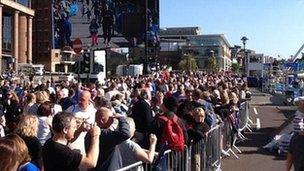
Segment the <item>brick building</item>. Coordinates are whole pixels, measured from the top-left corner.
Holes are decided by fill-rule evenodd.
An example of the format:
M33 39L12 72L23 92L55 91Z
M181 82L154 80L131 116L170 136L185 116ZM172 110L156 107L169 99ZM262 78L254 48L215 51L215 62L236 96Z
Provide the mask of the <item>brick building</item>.
M28 0L14 0L16 1L8 0L0 0L0 15L2 19L0 22L0 26L2 29L0 32L0 44L2 44L2 48L0 51L1 59L0 71L3 72L11 69L18 70L18 63L32 63L32 23L34 14L34 10L31 9L31 2Z

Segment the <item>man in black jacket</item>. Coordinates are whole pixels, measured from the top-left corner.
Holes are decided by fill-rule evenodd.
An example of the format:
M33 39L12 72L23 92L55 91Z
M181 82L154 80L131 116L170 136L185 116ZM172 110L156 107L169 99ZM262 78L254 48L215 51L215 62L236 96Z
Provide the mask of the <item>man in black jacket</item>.
M6 94L6 97L2 103L3 107L2 111L5 117L6 123L7 126L9 130L8 130L9 132L13 131L16 127L19 121L19 117L22 113L23 112L21 107L19 103L19 99L16 96L13 90L8 90Z
M100 151L98 159L97 166L92 170L101 171L113 171L118 169L122 167L122 161L119 149L118 150L117 145L130 138L130 135L129 126L125 118L126 117L113 115L112 111L107 108L103 107L102 107L97 110L95 119L97 124L101 129L100 140ZM91 137L88 133L86 137L85 144L87 145L90 140ZM118 119L118 124L116 130L114 127L114 119Z
M136 127L136 137L138 141L138 144L143 148L149 149L149 143L150 125L153 120L152 110L151 108L148 90L144 89L141 90L141 91L139 100L136 102L132 108L132 112L131 116L134 120Z

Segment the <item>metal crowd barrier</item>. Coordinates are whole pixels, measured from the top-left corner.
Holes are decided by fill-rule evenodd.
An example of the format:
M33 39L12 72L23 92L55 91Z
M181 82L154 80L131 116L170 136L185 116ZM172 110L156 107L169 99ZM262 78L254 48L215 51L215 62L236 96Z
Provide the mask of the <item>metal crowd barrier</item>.
M148 164L141 161L135 163L128 166L122 168L117 171L136 171L140 170L151 171L172 171L170 170L179 171L190 171L190 167L189 162L191 158L187 155L189 155L187 146L186 146L184 151L182 152L180 152L168 150L164 153L164 158L162 159L161 160L158 166L153 166L152 164Z
M251 127L249 124L250 120L252 122L249 116L249 103L246 101L241 103L239 108L239 112L237 112L237 117L239 122L238 125L238 130L241 131L245 130L246 129L251 132L252 132Z
M203 155L205 160L204 165L204 169L202 169L207 171L212 170L220 170L221 164L221 129L220 125L218 125L209 131L208 131L206 135L205 145L206 147L204 151L206 153Z
M156 171L193 171L191 170L200 171L209 171L220 170L221 162L221 128L219 124L206 133L206 138L201 140L197 143L185 148L184 152L180 152L168 150L165 152L164 159L162 159L161 163L158 168L154 167L150 164L147 164L140 161L133 164L120 169L117 171L131 171L135 170Z
M238 159L239 158L236 154L232 149L236 147L234 143L235 143L235 138L236 138L232 123L228 120L230 119L225 119L221 126L221 130L223 133L221 134L222 148L224 154L228 156L230 156L230 152L231 153Z
M230 152L231 153L238 159L239 158L235 152L232 150L234 149L239 153L241 153L241 150L236 146L236 142L238 138L242 140L246 139L244 135L243 136L242 131L247 130L251 132L252 132L251 127L249 123L253 124L253 123L250 118L249 113L249 103L250 102L246 101L241 103L239 107L239 111L236 113L237 123L236 125L233 125L231 121L228 119L225 120L222 127L223 135L222 133L223 139L223 149L226 154L230 156Z
M248 123L250 119L249 116L249 104L246 100L246 102L241 103L239 112L236 114L238 121L238 126L237 130L233 128L232 122L228 118L222 123L214 127L206 133L206 138L200 141L185 148L184 152L179 152L168 150L165 152L164 157L161 168L156 168L149 164L144 163L140 161L133 164L120 169L117 171L131 171L135 170L156 171L172 171L170 170L179 171L208 171L221 170L221 156L223 152L227 153L230 157L231 152L237 159L238 157L232 149L236 149L240 154L241 152L235 145L236 140L238 137L242 139L245 138L240 132L245 129L247 129L251 131L250 126Z

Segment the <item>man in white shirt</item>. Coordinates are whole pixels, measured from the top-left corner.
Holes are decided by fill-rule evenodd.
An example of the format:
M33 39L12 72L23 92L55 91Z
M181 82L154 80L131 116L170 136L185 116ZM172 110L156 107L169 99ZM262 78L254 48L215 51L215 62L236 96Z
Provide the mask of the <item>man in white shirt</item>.
M304 96L301 96L296 98L295 97L294 101L298 107L298 109L295 114L295 116L293 120L293 123L294 133L290 141L289 146L286 163L287 163L287 171L291 170L293 164L294 166L294 170L297 171L302 171L304 168L304 119Z
M71 113L75 116L78 121L78 126L84 122L88 123L89 124L93 124L95 121L95 116L96 110L91 102L91 95L89 91L82 91L80 95L79 102L77 105L73 105L69 107L66 111ZM86 154L85 152L84 139L87 132L81 132L77 139L72 143L68 146L72 149L76 149L80 150L80 153L84 155Z

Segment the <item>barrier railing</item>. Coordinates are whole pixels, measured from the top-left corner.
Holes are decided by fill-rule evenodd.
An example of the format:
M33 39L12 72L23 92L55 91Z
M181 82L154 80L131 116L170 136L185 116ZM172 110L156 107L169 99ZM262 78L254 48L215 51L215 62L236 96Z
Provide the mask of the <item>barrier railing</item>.
M207 132L206 137L205 143L206 147L204 151L205 154L203 155L205 160L204 161L204 170L208 171L209 170L220 170L221 162L221 129L220 125L217 125L217 126L213 128L209 131Z
M206 133L206 138L200 141L185 148L184 152L179 152L175 151L167 150L164 154L163 158L160 164L156 167L150 164L147 164L140 161L133 164L120 169L118 171L140 170L151 171L165 171L169 170L180 171L208 171L221 170L221 156L223 152L231 153L237 158L239 157L236 154L232 149L236 149L240 153L242 152L235 146L236 138L241 135L238 135L239 131L234 129L231 121L227 118L223 123L214 127ZM245 102L240 105L240 110L237 117L238 119L239 128L247 127L248 123L249 114L248 107L248 102Z
M221 130L223 133L221 134L221 138L220 138L222 142L222 149L224 154L230 156L230 152L231 153L238 159L239 158L236 154L232 149L232 148L236 146L234 145L235 139L235 131L233 130L233 126L229 119L227 119L222 123Z
M239 108L239 112L237 112L238 123L238 127L239 131L242 131L246 129L251 132L252 132L251 128L249 124L250 121L253 125L253 123L250 118L249 115L249 103L246 101L241 103Z
M186 146L185 150L182 152L167 150L164 155L163 159L159 162L158 167L152 166L151 164L147 164L140 161L133 164L120 169L118 171L140 170L153 171L161 170L162 171L168 170L180 171L205 170L207 171L220 170L221 162L221 144L220 142L221 128L219 124L206 133L206 138L202 140L195 144L191 145L188 147Z

